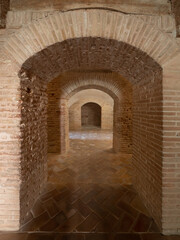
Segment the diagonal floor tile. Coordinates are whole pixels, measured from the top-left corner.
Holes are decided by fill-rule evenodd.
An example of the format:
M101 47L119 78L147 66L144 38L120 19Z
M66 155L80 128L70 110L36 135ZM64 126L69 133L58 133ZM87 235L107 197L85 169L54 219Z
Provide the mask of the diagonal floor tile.
M81 214L82 216L86 217L92 213L92 212L89 208L88 206L90 206L85 204L80 200L77 200L72 206L78 210Z
M91 232L96 225L97 225L100 220L98 216L93 213L90 213L92 214L88 216L76 229L81 232Z

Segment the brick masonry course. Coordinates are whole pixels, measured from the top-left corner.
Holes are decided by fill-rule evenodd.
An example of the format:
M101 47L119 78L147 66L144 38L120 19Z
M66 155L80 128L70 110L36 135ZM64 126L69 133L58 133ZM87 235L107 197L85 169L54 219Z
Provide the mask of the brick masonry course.
M0 207L5 210L0 218L0 228L4 230L18 230L27 213L31 209L36 198L40 193L46 180L46 170L47 138L45 128L47 94L46 89L47 83L57 77L63 72L75 70L106 70L118 73L129 80L133 87L133 154L134 184L145 204L150 210L152 216L165 234L179 233L179 196L180 192L179 179L180 170L179 165L179 144L178 146L180 128L179 119L179 85L180 62L179 45L174 37L154 25L145 23L142 19L120 13L104 10L81 10L64 13L56 12L45 18L38 19L11 31L5 31L3 36L6 41L2 41L0 49L0 71L1 93L1 125L2 131L0 137L1 146L0 153L0 158L2 165L1 188L0 186L1 200ZM61 130L62 140L66 135L68 124L67 99L61 99L61 120L64 124ZM61 146L64 151L68 145L68 140ZM118 116L114 122L120 122ZM173 105L171 99L175 100Z

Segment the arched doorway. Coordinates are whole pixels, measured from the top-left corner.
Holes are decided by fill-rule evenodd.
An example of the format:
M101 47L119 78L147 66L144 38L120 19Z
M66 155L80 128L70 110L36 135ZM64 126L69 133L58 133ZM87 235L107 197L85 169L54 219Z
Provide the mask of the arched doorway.
M95 103L91 102L92 103L87 103L82 106L81 109L81 121L82 127L96 127L100 128L101 126L101 106Z
M98 86L96 82L96 85L92 86L93 85L89 86L89 84L86 85L86 89L81 89L81 87L80 86L76 88L74 93L71 93L72 96L70 97L68 102L69 114L69 130L81 130L82 124L82 106L88 103L94 103L100 106L101 108L101 121L99 125L103 130L109 130L113 131L113 125L114 107L114 103L115 99L110 95L107 93L107 88L105 89L101 88L97 90ZM67 81L70 83L67 87L68 88L72 87L72 82ZM78 77L80 80L84 74L79 74ZM91 77L97 78L97 75L91 74ZM74 78L73 77L73 81L75 81L75 74L73 74ZM68 73L63 77L67 78ZM99 74L99 77L104 77ZM87 76L86 81L88 81L88 77ZM50 97L49 95L50 99L52 99L51 95ZM109 79L110 81L110 77L109 75ZM60 78L59 81L61 81Z
M4 174L11 172L12 166L15 170L16 175L10 175L9 179L3 180L6 184L2 185L3 198L8 203L4 207L14 204L20 210L15 221L10 225L8 229L18 229L40 192L46 180L46 143L42 144L46 139L46 118L40 114L45 110L46 94L46 83L57 76L63 71L67 71L75 68L84 69L108 70L120 73L129 79L133 84L134 88L133 101L134 131L133 140L134 144L133 153L134 184L149 208L153 217L165 233L174 233L178 230L177 213L179 197L175 195L171 204L172 192L178 192L178 185L167 184L177 181L176 177L179 173L179 168L176 168L176 160L179 152L176 142L179 135L179 129L175 117L171 121L171 129L166 120L174 110L168 108L170 101L168 97L165 103L161 100L168 95L169 88L173 97L179 87L178 81L179 67L177 63L179 59L178 51L179 47L173 39L152 25L143 23L135 17L103 10L100 15L98 10L81 10L72 12L56 14L47 18L29 24L28 28L17 30L17 34L11 35L3 48L1 57L2 63L1 73L3 77L4 92L10 93L12 88L16 90L3 106L3 112L9 113L1 117L3 121L9 123L6 131L2 134L1 139L3 146L1 150L3 159L7 159L8 164L4 167ZM7 190L11 190L13 181L17 195L15 203L11 199ZM66 115L66 98L61 106L61 117ZM1 228L5 228L9 215L6 215L6 221L2 222ZM12 106L15 117L10 116L9 106ZM177 58L174 65L171 61L173 55ZM169 140L168 135L172 131L174 138ZM174 223L169 230L168 227L173 218ZM10 216L12 217L15 209L10 209ZM175 173L173 176L169 175L170 170ZM8 67L13 69L10 76ZM167 201L173 209L171 213ZM116 121L120 120L122 116L117 116ZM36 142L37 143L29 147L31 142ZM175 216L169 217L174 210ZM162 110L167 106L167 112ZM30 104L32 108L28 114ZM168 79L172 79L169 85ZM163 129L168 130L165 134ZM82 56L79 60L77 56ZM12 148L13 143L16 147Z

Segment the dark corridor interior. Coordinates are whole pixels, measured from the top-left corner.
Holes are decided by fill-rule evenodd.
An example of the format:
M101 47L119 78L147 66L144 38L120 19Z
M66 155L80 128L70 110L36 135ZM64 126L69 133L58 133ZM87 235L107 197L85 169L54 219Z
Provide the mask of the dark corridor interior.
M81 122L83 127L91 126L96 127L101 127L101 106L97 105L99 104L93 103L88 103L84 104L81 108Z

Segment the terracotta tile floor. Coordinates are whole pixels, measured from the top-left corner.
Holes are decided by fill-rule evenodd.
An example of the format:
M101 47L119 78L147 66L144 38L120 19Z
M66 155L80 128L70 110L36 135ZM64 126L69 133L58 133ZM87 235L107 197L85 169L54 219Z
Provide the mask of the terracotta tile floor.
M27 219L20 233L0 233L0 240L19 240L23 239L30 240L59 240L63 239L78 240L102 240L110 239L135 240L159 240L163 239L170 240L178 240L180 237L164 237L160 234L156 225L131 184L131 155L123 154L115 154L112 150L112 133L106 131L86 129L80 132L70 132L70 149L67 155L49 154L48 168L49 174L48 183L43 193L37 201Z

